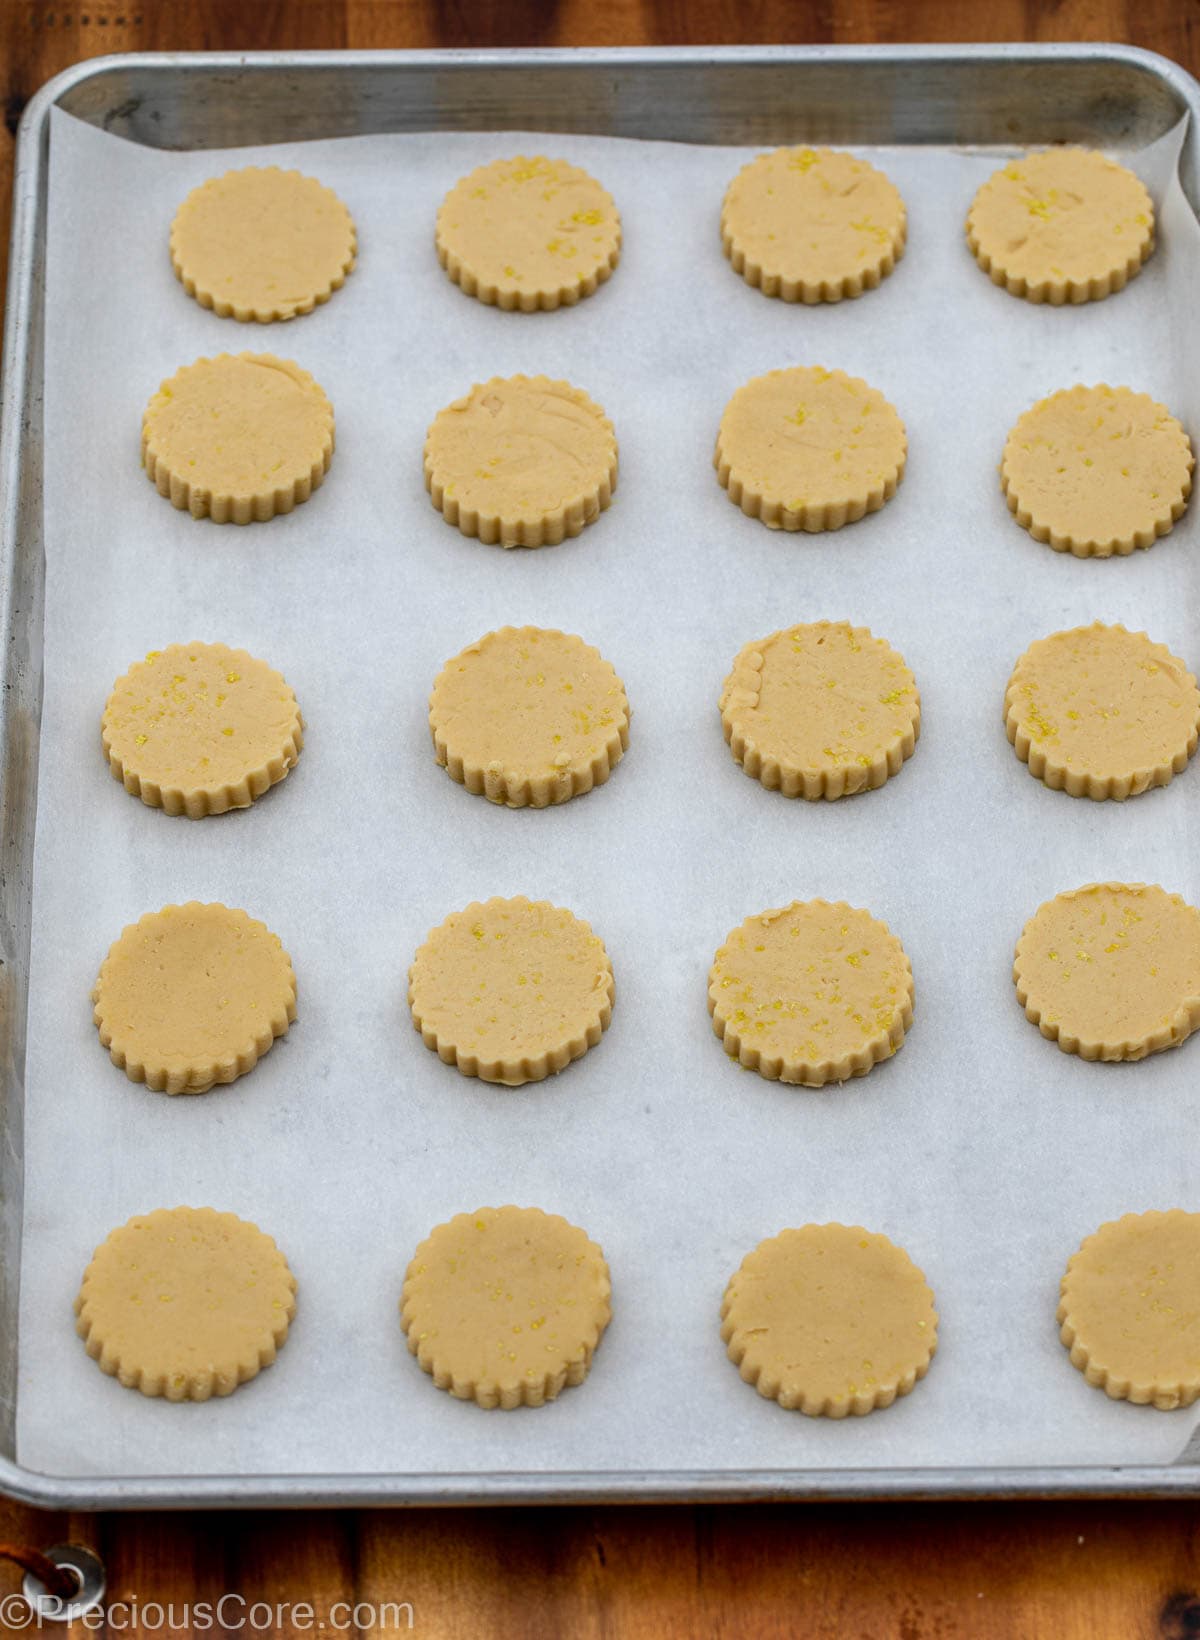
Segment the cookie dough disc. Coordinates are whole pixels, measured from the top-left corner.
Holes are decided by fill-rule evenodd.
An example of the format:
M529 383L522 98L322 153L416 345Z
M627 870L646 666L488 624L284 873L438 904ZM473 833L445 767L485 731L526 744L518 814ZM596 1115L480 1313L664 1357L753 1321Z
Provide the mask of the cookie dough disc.
M1018 419L1005 443L1000 480L1010 510L1035 539L1079 557L1124 555L1152 545L1182 515L1192 488L1194 458L1189 436L1166 408L1147 395L1102 384L1095 387L1075 386L1040 401Z
M329 188L297 171L249 167L214 178L192 191L180 206L171 227L170 249L173 268L188 294L220 316L263 323L309 313L341 287L354 266L357 244L354 223L347 208Z
M630 714L624 688L612 666L578 637L536 627L504 628L484 636L446 664L435 682L430 701L430 727L438 763L471 792L510 807L558 805L605 782L628 744Z
M617 445L611 421L585 393L566 382L520 375L479 384L439 413L428 430L424 458L425 481L434 506L465 535L505 547L554 545L577 535L609 506L617 477Z
M118 1378L123 1386L175 1402L225 1396L273 1363L296 1314L296 1281L272 1237L232 1213L180 1206L136 1216L110 1234L88 1265L75 1306L76 1330L103 1371Z
M200 359L165 381L149 402L143 417L142 458L148 477L176 508L218 523L264 522L309 499L330 467L334 445L334 417L330 401L311 375L294 363L268 354L241 353Z
M611 1020L614 992L613 971L602 940L568 910L520 897L474 902L435 928L418 950L409 972L409 1002L414 1024L427 1046L464 1075L514 1087L559 1071L597 1044Z
M792 797L833 799L880 786L913 754L920 727L920 702L915 680L901 656L868 630L844 623L820 622L783 630L746 645L737 656L719 701L725 737L737 762L764 786Z
M417 1249L407 1269L401 1301L401 1325L411 1351L439 1389L488 1409L539 1406L557 1397L564 1386L582 1384L611 1315L609 1270L601 1250L577 1225L538 1209L509 1206L465 1212L436 1227Z
M1182 661L1145 635L1098 623L1061 632L1033 643L1017 662L1004 698L1007 737L1032 774L1052 788L1079 797L1120 800L1169 783L1196 751L1200 729L1200 689Z
M249 1072L296 1018L296 985L291 963L277 936L242 910L190 901L147 914L124 930L104 960L91 998L101 1043L131 1080L166 1093L201 1093Z
M877 510L894 494L904 471L907 447L904 426L895 410L877 390L843 372L814 366L775 370L749 381L733 395L722 416L714 458L720 482L743 512L778 530L815 532L835 529Z
M1067 1264L1056 1317L1073 1365L1111 1397L1168 1410L1191 1406L1200 1396L1200 1214L1176 1210L1129 1214L1103 1225L1086 1239Z
M756 914L732 931L716 954L709 976L708 1003L714 1030L729 1055L767 1079L813 1087L862 1075L898 1050L913 1020L912 968L899 940L876 917L846 904L814 900Z
M553 310L592 294L617 266L621 244L621 221L615 205L607 191L585 171L562 160L520 156L482 166L460 180L447 195L439 211L436 228L436 249L441 265L465 293L504 310Z
M1104 883L1064 892L1042 905L1025 926L1016 948L1013 974L1018 998L1029 1020L1063 1050L1088 1060L1133 1061L1182 1043L1200 1023L1200 913L1181 898L1155 885Z
M1118 291L1137 273L1154 248L1154 209L1150 196L1136 174L1095 151L1072 147L1027 154L996 171L977 192L967 217L967 241L979 264L999 286L1034 303L1073 304L1100 299Z
M723 248L735 271L765 295L810 304L858 296L878 285L904 253L907 214L900 193L885 174L853 155L825 148L784 147L754 159L733 179L725 196L721 221Z
M147 805L193 819L247 807L295 766L302 744L302 720L295 696L280 674L242 650L222 644L194 643L151 652L115 683L102 716L102 745L114 776Z
M728 1283L722 1307L722 1337L743 1379L787 1409L832 1418L867 1414L909 1393L926 1372L936 1350L938 1318L931 1290L906 1253L887 1238L859 1227L831 1223L784 1230L749 1253Z

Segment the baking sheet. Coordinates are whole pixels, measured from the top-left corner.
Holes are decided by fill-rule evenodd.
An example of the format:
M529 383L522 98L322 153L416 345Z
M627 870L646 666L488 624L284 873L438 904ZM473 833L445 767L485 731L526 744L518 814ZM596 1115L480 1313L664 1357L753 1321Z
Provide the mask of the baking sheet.
M1104 563L1063 558L1032 541L1007 515L995 474L1006 429L1033 398L1081 379L1148 389L1200 430L1197 346L1186 325L1200 263L1200 234L1176 187L1166 197L1160 250L1125 294L1076 311L1035 309L991 287L962 245L962 217L995 156L908 149L880 153L909 205L910 249L894 275L860 302L809 310L765 300L729 271L715 229L723 186L751 151L563 137L381 137L226 153L159 153L53 113L46 352L46 658L27 1074L18 1459L54 1474L726 1470L1171 1461L1196 1419L1108 1402L1069 1366L1052 1319L1061 1267L1084 1234L1121 1211L1200 1203L1190 1164L1200 1045L1131 1066L1093 1067L1063 1055L1022 1019L1008 974L1022 921L1057 889L1105 877L1156 880L1196 901L1200 773L1123 806L1076 803L1032 780L1005 743L1000 706L1011 663L1034 636L1093 618L1126 621L1198 664L1195 509L1151 552ZM539 1204L579 1222L606 1247L616 1311L586 1386L545 1409L495 1417L438 1394L407 1353L395 1312L405 1262L429 1226L466 1207L508 1201ZM133 1212L184 1201L237 1210L276 1235L300 1281L300 1316L278 1364L227 1402L178 1407L142 1400L99 1374L72 1333L71 1302L92 1247ZM785 1225L836 1217L885 1231L926 1270L942 1315L940 1351L924 1384L886 1413L838 1424L786 1416L741 1383L718 1338L719 1296L745 1250ZM810 1093L769 1084L727 1062L706 1018L706 974L715 946L749 912L818 894L868 906L900 934L915 968L917 1022L897 1059L843 1088ZM605 937L618 980L614 1022L600 1047L551 1083L513 1092L463 1080L423 1048L404 1006L406 966L429 927L473 897L520 891L572 906ZM298 971L300 1020L249 1078L199 1099L169 1099L130 1084L98 1047L87 994L110 941L144 910L195 897L242 905L281 935ZM564 626L595 642L623 675L635 712L629 753L605 789L553 811L508 813L469 796L434 765L425 724L429 683L448 655L503 621ZM740 644L790 622L824 617L864 622L903 650L923 691L923 733L915 759L878 793L832 806L790 803L744 777L723 745L715 698ZM111 779L99 750L98 717L111 681L147 649L191 637L243 644L284 671L306 711L307 743L296 772L249 812L193 825L141 807ZM615 506L575 542L530 554L481 547L442 523L421 486L421 445L429 419L474 380L520 370L568 376L606 407L622 445ZM325 488L288 518L241 530L193 522L160 499L137 466L140 411L160 380L201 353L276 349L311 369L335 402L339 446ZM783 537L738 514L709 465L722 405L749 375L801 361L862 373L895 403L909 427L910 467L883 512L832 536ZM529 318L482 308L445 280L429 244L438 201L457 176L498 153L547 149L592 167L620 202L627 244L617 276L577 309ZM303 167L338 189L360 228L360 267L329 306L286 327L241 327L198 309L171 275L165 232L178 199L203 178L256 158ZM1179 135L1133 161L1161 201Z

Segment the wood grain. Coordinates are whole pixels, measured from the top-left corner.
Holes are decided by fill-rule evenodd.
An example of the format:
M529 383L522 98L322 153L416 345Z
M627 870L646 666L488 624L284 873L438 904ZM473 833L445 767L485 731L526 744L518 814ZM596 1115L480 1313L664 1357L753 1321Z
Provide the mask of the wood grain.
M412 1632L433 1640L560 1640L699 1640L750 1636L816 1640L1183 1640L1200 1635L1200 1519L1194 1504L1087 1504L787 1506L63 1517L0 1502L0 1536L45 1545L68 1538L95 1546L108 1563L111 1602L121 1603L103 1633L146 1639L172 1633L299 1635L342 1624L353 1635L408 1633L404 1602L412 1607ZM6 126L0 137L0 221L7 221L13 134L26 100L48 77L84 56L132 50L674 43L1120 39L1161 52L1200 73L1200 0L289 0L0 1L0 54ZM184 1607L234 1596L210 1627ZM255 1601L282 1610L255 1628L246 1623ZM0 1597L19 1586L17 1569L0 1567Z

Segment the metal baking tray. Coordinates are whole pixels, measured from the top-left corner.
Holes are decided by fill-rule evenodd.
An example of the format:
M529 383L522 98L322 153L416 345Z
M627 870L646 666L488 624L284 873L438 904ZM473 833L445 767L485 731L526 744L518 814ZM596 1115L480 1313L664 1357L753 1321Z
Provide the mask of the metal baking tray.
M1200 85L1179 67L1154 54L1119 45L760 47L597 50L126 55L80 63L48 83L26 108L17 145L0 432L0 615L6 639L0 726L0 1489L29 1503L58 1508L347 1505L816 1498L1195 1494L1200 1491L1197 1441L1173 1465L1061 1467L539 1473L228 1475L176 1478L47 1476L22 1468L15 1459L19 1276L22 1226L24 1074L33 854L42 692L42 430L44 306L49 126L54 106L133 142L180 150L404 131L529 129L701 143L772 145L797 141L855 144L1015 145L1070 141L1102 147L1141 146L1193 115L1181 166L1185 192L1200 210Z

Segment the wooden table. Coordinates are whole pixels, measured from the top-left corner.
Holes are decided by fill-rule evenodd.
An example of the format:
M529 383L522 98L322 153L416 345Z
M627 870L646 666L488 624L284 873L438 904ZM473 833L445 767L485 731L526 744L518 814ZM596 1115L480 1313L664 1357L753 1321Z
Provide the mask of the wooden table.
M644 1637L649 1640L784 1636L815 1640L947 1640L960 1634L1006 1640L1180 1640L1200 1635L1200 1513L1190 1504L772 1506L264 1514L53 1516L0 1502L0 1537L45 1545L67 1538L96 1547L107 1563L112 1610L108 1633L136 1636L203 1631L204 1613L185 1616L183 1605L233 1596L206 1632L285 1635L342 1629L355 1634L407 1632L409 1604L414 1634L432 1637ZM0 220L7 221L13 135L26 99L50 75L84 56L130 50L674 43L1118 39L1161 51L1200 74L1200 0L624 0L60 0L0 0L0 52L6 128L0 135ZM0 1564L0 1625L20 1574Z

